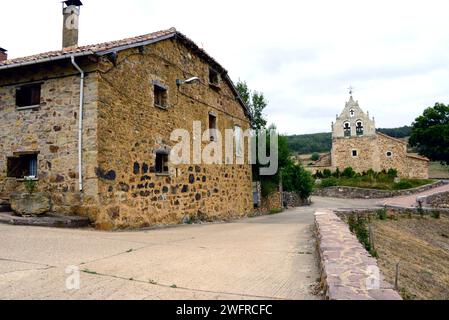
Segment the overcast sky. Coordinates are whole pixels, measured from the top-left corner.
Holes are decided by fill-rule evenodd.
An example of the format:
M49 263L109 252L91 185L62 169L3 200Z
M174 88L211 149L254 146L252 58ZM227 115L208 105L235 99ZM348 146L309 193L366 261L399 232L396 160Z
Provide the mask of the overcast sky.
M229 0L219 2L208 0L173 0L169 1L141 0L115 1L84 0L80 20L80 45L109 41L175 27L201 46L227 69L234 80L245 79L251 88L264 92L269 101L266 113L270 123L275 123L282 133L309 133L329 131L331 123L344 107L350 85L355 87L354 97L365 111L376 117L376 127L394 127L409 124L427 107L437 102L449 103L449 0L406 1L316 0L299 1ZM61 4L56 0L3 0L0 9L0 46L8 49L11 58L57 49L61 46L62 19Z

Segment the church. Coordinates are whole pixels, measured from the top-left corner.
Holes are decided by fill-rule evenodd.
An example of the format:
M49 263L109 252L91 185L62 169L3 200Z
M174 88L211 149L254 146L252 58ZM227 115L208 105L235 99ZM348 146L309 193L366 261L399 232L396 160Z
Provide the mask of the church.
M314 164L314 169L318 170L322 170L326 168L333 170L343 170L348 167L352 167L355 171L360 173L371 169L377 172L384 170L397 169L399 177L404 178L428 179L429 175L429 159L413 154L407 153L407 142L389 136L376 131L375 119L370 117L369 112L364 112L360 107L358 101L354 101L351 90L349 100L346 104L341 114L337 115L335 123L332 123L332 148L331 153L322 157Z

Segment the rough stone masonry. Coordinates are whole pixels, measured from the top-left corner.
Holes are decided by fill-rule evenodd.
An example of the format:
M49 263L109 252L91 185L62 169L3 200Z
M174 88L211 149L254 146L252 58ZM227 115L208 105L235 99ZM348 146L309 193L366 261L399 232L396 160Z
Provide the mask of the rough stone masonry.
M243 131L249 128L249 115L223 68L195 44L174 29L116 42L71 49L0 63L0 194L7 195L24 187L21 178L8 176L12 159L33 153L37 158L38 190L44 192L51 198L53 209L57 213L82 215L91 218L98 228L107 229L179 223L183 221L225 219L248 215L253 213L251 167L247 162L247 154L242 155L245 164L192 164L172 165L169 160L163 172L158 171L157 153L167 154L176 142L170 141L170 133L179 127L192 133L193 121L201 121L203 131L209 128L211 114L216 120L216 127L221 131L239 126ZM75 59L85 73L83 132L83 191L78 191L78 139L80 75L67 58L8 69L4 67L51 56L68 57L76 52L84 54ZM40 84L40 99L37 104L27 108L18 108L17 101L18 88L32 84ZM177 80L195 76L200 80L192 85L177 86ZM163 90L164 105L160 107L155 85Z

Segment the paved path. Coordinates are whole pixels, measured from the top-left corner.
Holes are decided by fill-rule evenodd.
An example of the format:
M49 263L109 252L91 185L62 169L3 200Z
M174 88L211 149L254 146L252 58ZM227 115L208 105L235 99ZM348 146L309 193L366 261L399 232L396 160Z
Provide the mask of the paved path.
M406 196L396 197L397 198L384 199L380 201L379 200L379 205L389 205L393 206L410 207L417 207L417 201L416 201L418 197L428 196L437 193L449 191L449 184L447 184L418 194Z
M379 205L378 200L351 200L314 197L312 206L289 210L281 214L241 220L231 223L182 226L163 229L131 232L101 232L90 230L74 230L0 225L0 299L319 299L311 290L319 277L314 237L312 231L313 215L316 210L322 208L365 208ZM71 290L66 289L66 280L69 275L65 273L67 266L76 266L80 268L80 290Z
M72 230L0 225L0 298L5 299L319 299L310 292L319 277L315 253L315 244L311 227L316 206L290 210L281 214L237 221L232 223L184 226L155 230L132 232L99 232L91 230ZM65 283L68 276L65 271L71 264L82 269L80 290L67 291ZM326 199L321 205L327 206Z

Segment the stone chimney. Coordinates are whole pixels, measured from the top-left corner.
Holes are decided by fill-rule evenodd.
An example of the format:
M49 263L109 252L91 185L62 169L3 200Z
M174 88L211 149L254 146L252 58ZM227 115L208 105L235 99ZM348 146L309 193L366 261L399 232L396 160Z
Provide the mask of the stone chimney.
M79 21L80 7L82 4L80 0L69 0L63 2L63 49L78 46Z
M8 57L7 52L8 51L0 47L0 62L5 61L6 61Z

